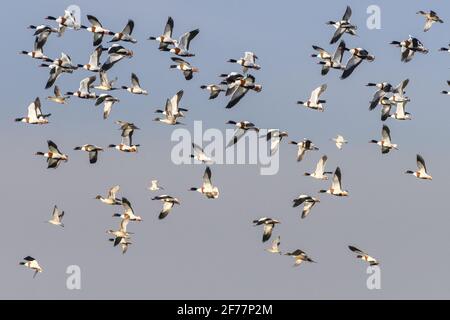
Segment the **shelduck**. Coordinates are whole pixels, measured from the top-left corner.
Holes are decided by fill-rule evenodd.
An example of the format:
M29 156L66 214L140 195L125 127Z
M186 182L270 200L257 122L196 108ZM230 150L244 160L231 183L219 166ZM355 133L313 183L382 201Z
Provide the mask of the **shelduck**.
M107 71L113 67L113 66L124 58L129 58L133 57L133 51L125 48L124 47L117 44L113 44L109 49L108 47L108 56L107 60L103 63L100 70L105 71Z
M343 145L348 143L348 141L341 135L337 135L337 137L336 138L332 138L332 141L334 141L337 148L340 150L343 148Z
M381 149L382 154L386 154L393 149L399 150L397 144L392 144L391 139L390 130L388 126L384 125L383 124L382 131L382 138L380 141L374 140L370 140L369 143L373 143L378 145L382 148Z
M265 242L270 239L273 229L275 225L281 223L278 220L266 217L263 217L257 220L253 220L254 226L258 226L263 225L264 227L262 241Z
M72 64L71 59L69 56L64 53L62 53L60 58L55 60L49 59L46 60L53 63L49 64L41 64L40 67L49 67L50 69L50 75L45 87L45 89L48 89L53 86L53 85L59 76L63 73L74 73L72 72L78 68L78 67Z
M199 68L193 67L186 61L180 58L176 57L171 57L171 60L176 63L175 65L171 65L170 68L177 69L181 70L186 80L191 80L193 77L193 73L198 72L199 72Z
M441 47L439 50L439 51L444 52L449 52L450 54L450 45L449 43L448 47Z
M309 99L305 102L301 101L297 101L297 104L299 104L311 109L320 111L324 112L324 108L323 103L327 102L325 101L327 100L320 100L319 98L322 93L327 89L327 86L328 85L324 84L313 90Z
M296 267L298 266L305 261L308 262L315 263L305 252L299 249L296 250L292 252L288 253L285 254L285 255L294 257L295 260L294 267Z
M104 91L109 91L116 90L119 88L115 88L114 85L117 80L117 77L116 77L112 80L111 81L108 79L107 72L102 70L99 72L100 80L100 84L93 87L96 89Z
M164 190L164 189L160 184L159 186L159 181L155 179L156 180L151 180L151 184L148 188L148 190L153 191Z
M369 105L369 110L373 110L379 103L381 98L382 98L387 94L393 92L394 88L390 83L386 82L383 82L379 83L369 83L365 86L374 87L378 89L375 93Z
M55 66L60 67L70 72L70 70L75 70L79 67L78 66L73 64L72 61L71 57L63 52L62 51L60 58L54 60L49 58L50 59L46 59L46 61L51 62L51 66Z
M102 52L107 50L109 49L103 48L100 44L92 53L90 56L89 61L88 63L83 65L79 64L78 65L79 68L82 68L86 70L94 72L98 72L101 70L100 59Z
M280 236L277 237L277 238L273 240L271 245L270 247L265 249L268 252L273 253L277 253L281 255L282 253L279 248L281 241Z
M47 25L38 25L40 26L29 25L27 29L31 29L35 30L34 34L32 34L36 37L35 39L40 47L43 47L51 34L52 33L57 33L58 35L58 29L52 27Z
M97 46L101 44L103 39L104 35L114 35L114 34L111 30L105 29L96 17L92 15L87 15L87 18L91 25L92 26L88 27L81 25L81 27L89 32L93 33L93 46Z
M137 94L148 95L148 92L141 87L139 81L139 79L135 73L132 73L131 76L131 87L123 86L121 88L133 94Z
M288 133L284 131L281 131L277 129L269 129L266 135L266 140L271 142L270 149L270 154L271 156L275 154L278 150L279 149L279 145L283 137L287 137Z
M192 142L193 154L191 154L191 158L192 158L203 163L207 163L209 164L214 163L214 161L211 157L207 156L202 148L198 145Z
M346 68L342 63L343 54L345 50L346 46L344 41L341 41L332 56L327 52L321 48L313 45L313 48L319 51L319 54L313 54L312 57L318 57L322 60L317 63L322 65L321 75L325 75L328 74L329 70L332 69L344 70Z
M142 218L139 216L135 215L133 210L131 204L127 198L123 197L122 198L121 203L124 210L123 214L114 213L113 217L120 217L123 219L127 219L130 221L138 221L138 222L142 221Z
M62 219L64 215L64 211L60 212L56 205L53 207L52 217L49 221L48 219L48 223L62 227L64 227L64 224L62 223Z
M449 91L444 91L446 90L440 92L443 94L450 95ZM447 81L447 83L450 87L450 81Z
M121 101L117 98L109 94L100 94L97 98L96 103L95 101L95 106L97 106L103 103L104 104L103 113L103 119L107 119L111 111L114 104L119 102Z
M311 140L307 139L303 139L305 140L298 142L294 141L290 141L289 144L292 144L297 146L297 160L298 162L302 161L307 151L312 151L319 150L319 148L313 144Z
M133 244L132 243L129 238L121 238L120 241L117 240L118 243L116 243L116 240L115 238L110 238L109 241L113 242L117 244L115 246L119 245L120 244L122 252L122 254L125 254L127 252L129 245Z
M323 180L328 180L327 174L332 174L332 172L325 172L325 167L327 160L328 159L326 155L323 155L320 159L316 165L315 171L312 173L307 173L303 174L306 176L310 176L316 179Z
M320 47L316 45L312 45L312 47L315 51L319 52L317 53L311 54L311 57L315 57L320 59L323 60L328 60L332 59L332 55L327 51L321 47Z
M436 22L441 23L445 22L439 17L435 11L431 10L429 11L431 12L426 12L421 10L416 13L425 17L426 21L425 22L424 28L424 32L426 32L431 29L432 24Z
M405 96L405 89L409 82L409 78L402 81L395 87L390 84L386 82L378 83L370 83L366 86L374 86L378 88L377 92L374 95L370 103L369 110L375 109L377 105L381 104L383 106L391 106L394 104L408 100ZM389 97L387 95L389 94L393 94Z
M303 204L304 204L301 217L303 219L307 217L314 206L315 204L320 202L321 201L317 198L312 197L304 194L300 194L297 198L293 200L293 207L297 207Z
M106 198L99 195L96 196L95 199L99 200L103 203L109 205L120 205L122 204L121 200L116 197L117 192L120 190L120 186L118 185L112 187L108 190L108 194Z
M341 180L341 171L339 167L337 167L333 176L332 183L331 187L327 190L320 190L319 193L327 193L332 195L341 197L343 196L347 196L349 195L348 191L342 189Z
M41 107L41 103L39 97L36 97L36 98L33 102L29 104L28 109L27 115L26 117L18 118L15 119L16 122L23 122L29 124L45 124L49 123L48 118L52 115L50 114L42 114Z
M154 197L153 196L152 200L159 200L163 202L163 207L158 217L158 219L162 220L163 219L168 215L175 204L180 205L180 201L176 198L168 195L162 195Z
M129 19L126 25L122 31L123 32L116 33L114 34L112 39L108 42L126 41L125 42L137 43L137 40L132 37L131 35L133 31L134 27L134 21L130 19Z
M351 24L349 21L351 17L352 13L350 6L347 6L346 10L341 20L339 21L328 21L327 24L332 26L337 29L336 30L329 44L333 44L337 42L345 32L352 35L356 35L357 26Z
M129 240L131 233L127 231L127 226L130 220L127 218L121 220L120 226L119 230L107 230L107 233L112 235L113 237L114 235L114 246L117 246L123 240L121 239Z
M23 258L24 261L19 262L20 265L24 265L25 267L29 268L34 271L33 278L39 273L43 272L43 270L36 259L30 256L25 256L27 257Z
M390 115L391 118L398 120L411 120L412 118L411 114L405 111L405 109L406 105L409 100L405 100L405 101L398 102L396 105L396 112Z
M58 86L55 86L54 89L54 96L48 96L46 99L59 104L67 104L67 100L71 97L69 96L63 96Z
M235 130L232 138L226 146L227 148L235 144L245 135L247 131L252 130L256 131L254 132L259 132L259 128L256 127L252 122L246 121L242 121L238 122L231 120L225 123L227 124L231 124L235 125L236 129Z
M109 148L113 148L120 151L128 153L134 153L138 152L138 147L141 145L139 144L132 145L125 143L121 143L117 145L113 144L108 145Z
M59 36L62 36L67 28L77 30L81 27L79 22L77 21L75 16L71 11L65 10L64 12L64 16L60 16L56 18L52 16L48 16L44 18L47 20L52 20L57 22L58 24L58 30Z
M34 59L38 59L47 61L50 59L44 54L43 50L46 40L39 40L38 36L37 38L36 36L34 44L33 49L32 51L21 51L18 53L22 54L27 55Z
M123 138L127 137L131 140L134 133L134 130L141 130L133 123L128 122L124 121L118 120L114 122L120 126L121 133L121 137Z
M42 64L38 66L41 67L46 67L50 68L49 77L46 83L45 88L46 89L48 89L52 87L60 75L64 72L72 73L74 71L72 70L63 68L58 66L46 64Z
M250 89L256 92L260 92L262 89L262 85L255 83L255 77L249 74L243 78L237 80L228 86L230 90L233 94L229 102L226 106L227 109L234 107L246 94Z
M58 147L57 146L53 141L49 140L47 140L48 148L49 149L46 153L42 152L37 152L36 155L44 156L47 160L48 165L47 168L51 168L56 169L59 165L61 161L67 162L68 160L68 156L59 151Z
M356 48L348 49L350 48L345 48L345 50L349 51L351 55L350 59L347 62L344 70L341 76L341 79L345 79L351 75L356 68L358 66L364 61L372 62L375 60L375 56L371 55L366 49L360 48Z
M210 167L206 167L203 177L203 183L201 187L200 188L194 187L190 188L190 191L196 191L206 196L206 198L211 199L217 199L219 196L219 192L218 188L212 185L211 181L211 177L212 175Z
M184 33L180 38L179 41L175 41L174 43L174 47L169 50L172 53L179 56L186 57L191 57L196 55L194 54L189 51L190 46L190 42L197 36L200 30L196 29L189 32Z
M74 150L79 150L83 151L88 152L89 156L89 162L92 164L97 163L98 153L99 152L103 151L103 148L90 144L83 144L85 145L75 147Z
M428 180L432 180L432 176L427 173L427 170L425 162L422 156L418 154L417 155L416 160L418 169L417 171L413 171L409 170L404 173L409 174L410 174L416 177L416 178Z
M166 118L155 118L154 121L158 121L168 125L172 125L183 124L178 121L178 118L184 117L183 110L185 113L189 109L179 107L179 103L183 95L184 91L180 90L169 100L167 98L165 107L164 111L159 109L154 112L163 114Z
M394 45L401 48L401 61L406 63L412 60L413 57L415 52L419 52L424 54L428 54L428 49L424 47L422 43L419 39L415 38L410 35L409 38L400 42L398 41L392 41L390 44Z
M90 90L91 86L96 79L96 76L90 76L92 77L83 78L85 79L81 80L80 85L78 91L72 92L67 92L66 95L70 95L83 99L96 99L97 97L96 93L90 92Z
M225 90L220 87L219 85L214 84L210 84L208 85L203 85L199 88L209 91L210 93L209 99L211 100L216 98L219 96L220 92L224 92Z
M169 45L173 45L174 44L176 40L172 39L172 35L174 26L174 22L172 18L169 16L165 26L163 34L157 37L151 36L150 35L149 40L155 40L160 43L159 48L160 51L169 51Z
M232 63L236 63L242 66L243 72L246 73L249 69L253 69L257 70L261 69L261 65L256 64L256 59L258 59L258 57L252 52L244 52L244 57L237 60L235 59L229 59L228 62Z
M347 247L353 252L357 254L357 258L369 263L370 266L374 266L379 265L379 262L374 258L369 255L363 251L351 245Z
M135 129L139 128L135 127L133 123L129 123L121 121L116 121L117 124L121 125L121 131L122 129L121 138L122 136L121 142L119 145L111 144L107 147L111 148L115 148L115 149L123 152L132 153L138 152L138 147L141 145L137 144L133 144L132 137Z

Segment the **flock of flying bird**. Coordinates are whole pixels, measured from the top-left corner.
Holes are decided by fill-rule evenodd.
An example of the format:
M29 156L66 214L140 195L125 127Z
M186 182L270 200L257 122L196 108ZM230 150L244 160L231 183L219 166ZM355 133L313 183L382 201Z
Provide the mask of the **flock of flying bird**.
M47 100L60 104L66 104L71 97L95 101L96 106L103 104L103 118L108 119L114 104L121 101L111 94L116 90L124 90L133 95L147 95L148 91L141 86L137 74L131 73L131 86L114 86L118 79L109 80L107 73L117 63L123 59L133 57L133 52L117 42L136 44L137 40L133 38L134 20L129 20L121 32L114 32L104 27L95 16L87 15L90 26L83 26L70 11L65 11L63 16L45 18L57 22L57 27L47 25L29 26L34 32L35 39L33 50L19 52L43 62L38 66L49 68L49 76L45 89L54 88L54 96L49 96ZM312 54L321 66L321 74L326 76L332 68L342 72L340 79L347 79L363 61L372 62L376 58L363 48L348 48L342 38L345 34L356 35L357 26L350 22L352 12L348 5L341 20L326 22L335 28L330 44L339 42L333 54L316 45L312 46L316 53ZM226 97L231 96L225 108L231 108L237 105L249 91L260 92L263 87L249 71L261 70L256 54L248 51L240 59L229 59L228 62L239 65L243 71L221 74L218 83L199 86L209 92L209 99L216 99L222 92ZM191 80L198 69L185 59L195 56L190 47L191 42L199 33L199 28L180 35L178 40L173 38L174 20L169 16L162 35L147 38L158 43L160 51L172 54L170 69L179 69L186 80ZM44 54L44 47L49 37L54 34L61 38L66 29L85 30L93 34L93 51L87 64L74 64L68 54L62 53L59 59L51 59ZM366 84L377 89L369 104L369 111L381 106L381 118L383 122L390 118L397 120L411 120L411 115L404 109L410 100L405 94L405 89L410 80L406 79L395 86L387 82ZM121 187L117 185L109 189L107 196L97 195L96 199L107 205L122 206L123 212L112 215L121 219L118 230L108 230L109 240L125 253L130 245L132 232L127 231L128 222L139 222L143 219L135 213L129 200L125 197L116 197ZM220 190L211 183L212 172L210 166L214 161L199 145L192 143L192 158L206 165L201 186L188 189L200 193L209 199L218 199ZM317 180L328 180L328 175L332 175L331 187L318 191L339 197L349 196L349 192L342 187L342 174L339 166L332 172L324 170L328 157L324 155L319 159L314 172L304 174ZM169 125L178 125L188 109L179 107L184 91L180 90L172 97L167 99L164 109L155 110L161 116L153 120ZM140 145L132 143L134 131L140 129L133 123L117 120L121 133L121 143L107 146L122 152L136 153ZM14 120L28 124L48 125L51 114L42 113L40 97L37 97L28 107L27 115ZM428 50L417 38L410 36L407 40L390 42L401 49L401 61L410 62L416 52L427 54ZM81 80L78 90L62 93L56 82L60 75L78 73L77 69L83 69L94 74ZM47 160L47 168L58 168L61 162L67 162L69 158L53 141L47 140L48 151L35 153ZM234 136L225 147L232 147L249 131L259 131L255 124L247 120L235 121L231 120L225 123L235 126ZM296 102L309 109L324 112L326 100L319 99L328 87L324 84L313 90L308 100ZM302 207L301 219L306 218L321 199L301 193L293 202L293 207ZM158 219L165 219L175 205L181 205L178 198L162 193L152 198L163 203ZM398 146L392 142L389 126L383 124L381 139L368 141L379 146L382 153L387 154ZM274 227L281 222L275 218L264 217L253 220L254 226L263 226L263 242L270 240ZM282 139L289 133L271 128L263 138L270 140L270 155L276 154ZM302 161L307 152L319 149L310 139L288 142L297 146L297 162ZM97 163L99 152L103 152L104 148L91 144L84 144L73 149L88 152L90 164ZM417 154L417 171L409 170L405 172L421 179L432 179L426 168L424 158ZM294 257L296 267L303 262L314 262L304 251L298 249L283 254ZM347 246L357 257L373 266L378 264L378 260L354 246ZM435 22L444 23L434 11L427 12L419 11L426 19L424 31L428 31ZM43 270L36 259L28 255L19 263L35 271L34 276ZM55 206L49 224L64 227L62 221L64 213ZM276 236L267 252L280 254L280 236ZM339 150L348 142L341 134L332 139ZM164 189L157 180L152 180L148 189L153 193ZM113 43L107 49L101 45L105 37L111 37L108 43ZM104 51L109 55L104 62L99 62ZM346 63L341 62L346 51L350 54ZM107 92L99 94L91 89ZM450 52L450 47L439 50ZM98 73L100 82L95 84ZM395 112L390 111L395 105Z

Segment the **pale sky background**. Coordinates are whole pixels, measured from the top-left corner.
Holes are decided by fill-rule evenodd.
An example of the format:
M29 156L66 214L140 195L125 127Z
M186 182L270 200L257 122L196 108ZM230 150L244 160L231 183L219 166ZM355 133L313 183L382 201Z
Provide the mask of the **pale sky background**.
M449 55L437 50L449 43L450 5L443 1L355 1L282 1L276 2L210 1L78 1L7 2L0 14L5 39L0 64L3 73L1 131L5 139L2 154L0 191L4 198L0 263L0 298L52 299L227 299L388 299L397 298L450 299L448 186L449 182L448 122L450 97L439 94L447 87ZM135 52L133 59L120 62L108 74L119 77L119 85L129 85L131 72L136 72L150 96L134 96L122 91L114 93L121 99L106 122L92 102L73 98L65 107L45 100L53 92L44 88L49 69L36 67L40 63L17 53L32 48L34 38L28 24L52 23L43 19L47 15L59 16L70 3L80 5L84 24L86 14L96 15L105 27L121 31L128 18L134 18L136 45L124 44ZM226 120L250 120L262 128L275 127L290 132L280 148L280 172L274 176L260 176L258 165L212 165L213 181L222 191L219 200L209 200L187 189L200 183L205 166L174 166L170 159L172 127L153 122L154 110L180 89L186 90L181 104L190 109L184 121L191 130L194 120L203 120L203 128L227 129ZM329 42L335 29L324 22L341 18L347 4L353 8L352 22L358 26L358 37L343 36L349 47L364 47L377 57L374 62L361 64L349 78L341 81L335 69L324 78L311 55L313 43L334 52ZM368 112L368 103L374 91L365 83L387 81L396 84L409 77L408 93L413 121L401 122L390 119L386 122L400 150L382 156L378 147L366 142L380 138L382 126L378 111ZM257 53L262 69L253 73L264 90L258 94L251 92L234 108L226 111L224 97L211 101L198 86L218 81L217 74L240 70L225 60L240 57L247 50ZM160 34L169 15L175 19L175 35L200 27L200 33L191 45L196 57L189 59L201 72L186 82L178 70L170 70L170 54L157 51L157 44L145 39ZM130 224L134 243L125 255L111 245L105 231L120 224L111 215L122 208L103 205L92 198L119 183L122 195L127 197L144 222ZM300 220L300 210L291 207L292 199L302 193L313 195L330 184L303 176L324 153L329 157L327 168L342 167L343 185L351 194L345 199L323 195L308 218ZM133 121L141 128L133 139L142 145L138 154L123 154L111 149L101 154L97 165L89 165L86 153L73 151L74 146L89 143L103 146L120 141L115 119ZM262 229L253 227L251 221L264 215L282 220L272 236L281 235L283 251L302 249L319 263L293 268L292 258L270 254L263 250L271 244L261 244ZM68 30L62 38L50 36L44 52L57 58L63 50L77 63L86 64L92 48L92 33ZM356 259L346 246L353 244L381 260L382 290L366 289L366 264ZM157 219L161 205L146 188L152 178L158 178L169 193L182 201L163 222ZM418 37L430 51L428 55L417 54L409 64L400 63L400 50L388 44L392 40L404 40L410 34ZM38 95L43 103L43 111L52 113L49 126L29 126L12 120L25 114L27 106ZM326 112L320 113L295 105L320 84L328 83ZM46 140L51 138L70 159L56 170L47 170L45 161L33 153L46 150ZM299 163L295 161L296 149L286 141L310 138L321 148ZM419 181L403 172L415 168L415 153L423 154L434 181ZM66 290L66 266L78 264L82 271L82 290ZM91 74L81 69L71 75L63 74L57 82L63 91L76 90L81 79ZM424 18L415 14L417 10L436 10L446 23L434 25L429 32L423 33ZM381 7L381 30L366 29L366 8L373 3ZM38 259L45 271L32 280L32 272L17 264L27 254ZM64 229L45 224L55 203L66 212ZM340 132L351 142L340 152L329 139Z

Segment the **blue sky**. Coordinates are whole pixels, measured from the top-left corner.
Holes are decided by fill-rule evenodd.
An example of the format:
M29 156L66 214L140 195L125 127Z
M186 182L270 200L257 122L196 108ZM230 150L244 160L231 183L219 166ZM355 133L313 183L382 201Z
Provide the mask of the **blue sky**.
M32 49L33 37L26 25L43 23L46 15L60 15L71 2L43 1L39 4L20 1L10 2L1 14L2 30L10 30L0 63L4 77L2 93L3 104L0 130L5 136L0 187L4 198L2 265L0 298L118 298L122 299L217 298L295 299L330 298L449 298L448 255L449 232L446 197L448 192L448 97L439 93L447 88L449 55L437 50L448 43L449 5L441 1L381 1L334 1L324 5L316 1L291 1L258 3L229 0L225 3L208 1L133 1L112 3L104 1L77 1L86 25L85 14L95 15L108 29L121 30L129 18L134 18L136 45L125 44L135 52L133 59L122 61L109 72L110 77L118 76L120 85L129 84L131 71L137 74L150 95L143 97L117 92L121 102L114 106L110 119L105 121L93 102L73 99L64 107L44 100L53 92L44 90L49 70L37 67L37 62L17 52ZM204 166L174 166L170 160L172 127L153 122L154 111L180 89L184 89L183 105L190 109L184 121L187 129L192 129L194 120L202 120L204 128L227 129L227 120L249 120L264 128L279 128L289 133L288 140L312 139L321 150L309 154L300 164L295 161L296 149L284 141L280 148L280 172L275 176L260 176L258 167L246 165L212 166L213 181L221 190L220 198L211 202L187 189L201 182ZM345 81L333 70L325 77L320 76L320 68L311 56L313 44L332 50L328 44L335 29L324 23L342 16L347 4L353 8L352 22L358 25L358 37L343 36L349 47L363 47L376 56L374 63L364 63ZM395 84L406 78L410 79L407 91L412 121L386 121L400 150L382 156L377 146L366 143L372 139L379 139L382 125L377 111L367 111L373 90L364 86L368 82L388 81ZM223 96L210 102L199 86L217 81L218 74L239 70L226 59L239 58L247 50L257 53L262 69L253 73L264 88L259 94L251 92L234 109L226 110ZM185 81L179 71L169 69L169 55L158 51L156 43L145 40L151 35L159 35L169 15L175 19L175 35L200 27L200 33L191 44L196 56L189 60L201 70L191 81ZM121 194L127 197L145 221L131 226L134 244L124 257L109 243L105 231L119 224L111 215L121 209L103 205L92 199L117 183L121 185ZM311 171L322 154L328 155L328 168L342 167L344 187L350 191L350 197L342 199L321 195L321 201L307 218L301 221L299 210L291 208L291 201L301 193L314 195L329 184L304 177L302 172ZM261 216L279 218L282 222L273 233L281 236L284 250L302 249L319 263L293 268L291 258L268 255L261 241L261 230L253 227L250 221ZM109 150L101 154L97 165L89 166L86 154L71 150L77 145L91 143L103 146L118 142L119 136L114 120L134 121L140 128L133 139L142 145L138 154L123 154ZM45 48L46 55L57 57L64 50L76 63L86 63L92 50L92 35L84 31L68 30L62 38L51 37ZM161 203L153 201L146 188L151 178L158 178L171 194L180 198L182 203L165 221L157 221ZM347 250L349 243L365 250L381 260L382 290L366 289L366 266ZM42 99L44 112L52 113L50 125L37 127L15 123L13 119L24 114L28 105L37 95ZM390 45L389 41L406 39L409 34L418 37L430 51L428 55L418 54L409 64L400 63L400 50ZM52 139L71 159L55 171L46 170L44 161L33 153L46 149L46 139ZM307 98L311 91L326 82L327 110L323 113L306 110L294 102ZM434 181L419 181L402 173L415 167L416 152L424 156ZM37 257L46 270L35 279L16 264L26 254ZM80 265L82 273L82 290L67 291L65 269L70 264ZM71 75L62 75L57 82L63 91L73 91L89 72L81 70ZM366 9L371 3L381 7L381 30L366 29ZM48 219L54 204L66 211L65 230L41 223ZM445 22L423 33L424 19L415 11L436 10ZM340 132L351 142L339 152L329 139ZM120 270L129 270L129 274L123 277Z

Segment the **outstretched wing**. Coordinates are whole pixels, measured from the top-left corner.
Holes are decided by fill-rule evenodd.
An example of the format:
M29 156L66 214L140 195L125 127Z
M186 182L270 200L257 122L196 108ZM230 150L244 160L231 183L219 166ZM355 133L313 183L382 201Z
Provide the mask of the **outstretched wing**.
M352 55L352 56L347 63L347 64L343 73L341 76L341 79L344 79L351 75L352 73L356 68L358 66L362 63L363 60L361 58L354 55Z
M231 108L235 106L245 95L249 90L250 89L240 86L237 88L236 88L230 100L226 106L226 108Z
M60 151L59 151L57 146L53 141L49 140L47 142L49 151L53 153L57 153L60 154Z
M208 190L211 189L212 189L211 179L211 175L212 175L210 167L207 167L205 170L203 177L203 187Z
M339 167L337 167L333 176L332 183L332 189L339 190L341 190L341 171Z
M173 202L169 202L165 201L163 204L163 207L161 212L160 213L158 218L160 219L164 219L170 212L170 211L174 205L174 203Z
M131 20L128 20L127 24L124 28L122 32L124 34L131 35L132 31L133 33L134 25L134 21L130 19Z
M342 18L342 20L347 21L349 20L352 14L352 10L351 10L350 6L347 6L346 10Z
M166 37L171 38L172 36L173 29L174 25L174 23L173 19L169 16L166 24L164 29L163 36Z
M190 42L196 37L199 32L199 29L195 29L195 30L188 32L182 35L180 39L179 46L179 47L184 49L188 51L189 50Z
M417 166L419 170L419 171L423 171L425 172L427 171L425 162L422 156L418 154L417 155Z

